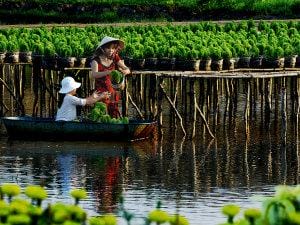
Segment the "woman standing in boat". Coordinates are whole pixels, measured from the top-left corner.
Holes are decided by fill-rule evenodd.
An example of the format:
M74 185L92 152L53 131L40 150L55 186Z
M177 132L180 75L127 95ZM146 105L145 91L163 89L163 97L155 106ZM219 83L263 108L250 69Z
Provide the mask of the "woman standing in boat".
M120 98L119 94L112 86L110 77L110 73L114 70L118 70L125 75L130 74L130 69L125 65L123 61L118 54L120 50L124 49L124 42L116 38L105 36L101 41L97 47L93 56L91 64L92 73L91 74L95 81L95 87L97 91L102 92L108 92L111 94L111 98L104 101L107 106L108 114L112 117L117 118L121 116L119 111L118 104ZM124 88L124 83L123 86L121 89Z

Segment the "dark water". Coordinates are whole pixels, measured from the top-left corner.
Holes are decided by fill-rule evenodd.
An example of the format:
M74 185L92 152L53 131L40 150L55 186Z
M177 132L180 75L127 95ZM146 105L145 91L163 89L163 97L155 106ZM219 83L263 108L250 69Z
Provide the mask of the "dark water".
M85 188L88 193L88 198L81 202L81 206L91 215L106 212L118 213L119 204L118 200L121 195L125 197L125 208L134 214L133 224L144 224L143 219L149 211L155 208L157 200L161 200L163 209L171 213L178 212L188 218L191 224L204 224L211 225L226 222L220 208L227 203L238 203L242 208L255 207L261 207L261 202L255 196L264 196L273 194L275 186L279 184L293 185L299 183L300 164L299 159L299 139L298 128L290 123L285 131L280 124L271 124L268 129L253 125L247 130L242 122L231 127L220 127L216 129L216 139L212 139L207 135L197 134L195 140L183 136L179 129L163 127L163 136L156 141L148 141L132 143L88 142L36 142L8 140L2 132L0 144L0 183L9 182L19 183L23 188L28 184L44 184L50 196L46 202L62 201L68 203L73 202L68 193L74 188ZM126 224L120 217L120 224Z

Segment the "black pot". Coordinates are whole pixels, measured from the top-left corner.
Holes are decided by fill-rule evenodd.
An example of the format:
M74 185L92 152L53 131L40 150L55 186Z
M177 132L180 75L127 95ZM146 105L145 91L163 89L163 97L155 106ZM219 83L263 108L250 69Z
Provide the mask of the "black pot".
M132 59L131 65L132 69L139 70L140 70L144 69L145 63L145 59Z
M212 60L210 59L202 59L200 62L200 70L208 71L212 70L211 69Z
M240 57L238 64L238 67L241 68L250 68L250 63L251 57Z
M211 65L211 69L215 71L219 71L223 70L223 59L219 59L221 60L212 60Z
M253 68L262 68L263 62L263 57L261 56L257 57L255 57L251 58L250 63L250 67Z
M145 61L144 69L152 70L156 70L157 68L158 59L156 58L146 58Z
M157 68L160 70L174 70L175 68L175 64L176 60L175 58L171 58L163 57L164 58L160 58L158 59Z
M32 52L20 52L19 55L19 60L24 63L31 63L32 61Z
M176 60L175 67L176 70L189 71L199 71L200 69L200 60Z
M223 60L223 69L228 70L233 70L235 67L235 59L231 58L227 58Z

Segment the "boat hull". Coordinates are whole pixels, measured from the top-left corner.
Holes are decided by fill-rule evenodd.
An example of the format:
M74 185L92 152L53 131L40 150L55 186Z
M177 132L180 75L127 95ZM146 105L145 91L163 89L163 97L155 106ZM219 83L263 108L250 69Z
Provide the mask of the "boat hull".
M127 124L98 123L92 122L62 121L54 121L53 119L45 118L21 117L3 117L2 120L6 128L8 136L15 139L34 139L57 140L103 140L126 141L131 141L151 138L157 131L157 123L152 121L131 121Z

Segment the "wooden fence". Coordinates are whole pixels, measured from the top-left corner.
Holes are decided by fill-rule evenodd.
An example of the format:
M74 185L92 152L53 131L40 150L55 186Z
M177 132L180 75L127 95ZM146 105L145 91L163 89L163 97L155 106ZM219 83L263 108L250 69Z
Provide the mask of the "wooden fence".
M122 94L122 114L131 117L149 118L158 120L160 125L167 123L178 124L185 135L188 128L194 138L199 124L212 137L214 137L213 127L219 124L226 124L234 122L236 118L245 120L246 125L259 118L266 124L270 123L271 119L285 121L290 118L298 123L298 119L300 108L299 104L300 80L300 70L294 69L241 70L221 71L134 71L126 80L126 87ZM78 95L82 97L87 96L93 88L93 81L90 77L90 68L66 68L62 70L52 70L44 68L38 60L32 63L0 64L0 116L17 115L29 115L45 117L54 117L57 109L61 102L62 96L58 94L61 79L67 75L73 76L78 81L82 83L82 87L78 91ZM82 108L81 112L86 113L89 108Z

